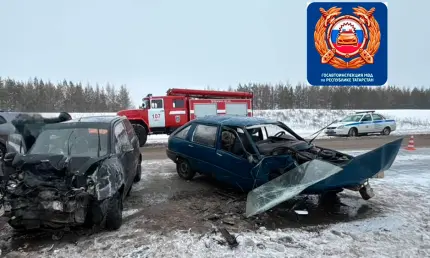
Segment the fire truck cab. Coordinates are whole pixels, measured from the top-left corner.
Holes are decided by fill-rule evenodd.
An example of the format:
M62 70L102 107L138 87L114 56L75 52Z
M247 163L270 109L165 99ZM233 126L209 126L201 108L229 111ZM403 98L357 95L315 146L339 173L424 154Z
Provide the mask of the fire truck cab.
M219 91L203 90L181 89L174 88L168 90L166 96L153 96L149 94L144 99L141 108L133 110L122 110L117 113L120 116L126 116L131 123L139 139L141 147L145 145L148 135L153 134L170 134L175 130L189 121L198 117L209 115L224 115L253 116L252 104L253 94L250 92L239 92Z

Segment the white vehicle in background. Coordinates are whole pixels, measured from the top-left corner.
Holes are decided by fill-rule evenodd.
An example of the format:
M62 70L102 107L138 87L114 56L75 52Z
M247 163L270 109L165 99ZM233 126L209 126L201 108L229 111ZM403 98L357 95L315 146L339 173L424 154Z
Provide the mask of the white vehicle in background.
M374 111L363 111L357 112L354 115L350 115L332 124L325 129L325 134L329 136L355 136L371 134L376 134L388 135L392 132L396 130L396 121L391 119L386 119L383 115L379 114Z

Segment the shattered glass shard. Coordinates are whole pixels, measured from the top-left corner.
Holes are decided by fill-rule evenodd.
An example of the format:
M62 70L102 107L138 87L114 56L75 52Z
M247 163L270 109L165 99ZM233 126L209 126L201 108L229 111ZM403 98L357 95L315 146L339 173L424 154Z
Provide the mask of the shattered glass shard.
M301 165L266 183L254 189L248 193L246 207L246 217L253 216L268 210L275 206L292 198L300 193L310 186L319 182L343 170L341 167L319 160L312 160Z

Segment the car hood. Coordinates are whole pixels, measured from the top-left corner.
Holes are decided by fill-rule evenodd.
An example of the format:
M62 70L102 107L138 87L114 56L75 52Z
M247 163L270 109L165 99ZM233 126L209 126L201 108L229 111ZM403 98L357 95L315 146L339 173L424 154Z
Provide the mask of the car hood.
M60 176L64 176L67 174L77 174L77 175L85 173L90 166L100 160L104 159L104 157L92 158L94 157L70 157L62 155L44 154L28 154L24 155L18 155L14 158L12 166L21 170L27 170L33 173L42 173L45 171L50 171L55 172L56 175Z

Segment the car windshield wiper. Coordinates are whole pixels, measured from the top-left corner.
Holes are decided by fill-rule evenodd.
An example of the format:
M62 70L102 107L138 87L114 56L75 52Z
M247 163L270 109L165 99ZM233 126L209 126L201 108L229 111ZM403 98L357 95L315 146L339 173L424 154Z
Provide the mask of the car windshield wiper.
M307 143L311 144L322 131L331 125L337 122L337 120L334 120L334 121L324 127L316 132L312 134L311 135L317 134Z
M73 143L71 146L70 143L70 139L75 130L73 129L68 138L67 142L68 156L72 155L71 154L71 148L73 147ZM76 139L76 136L75 137Z

